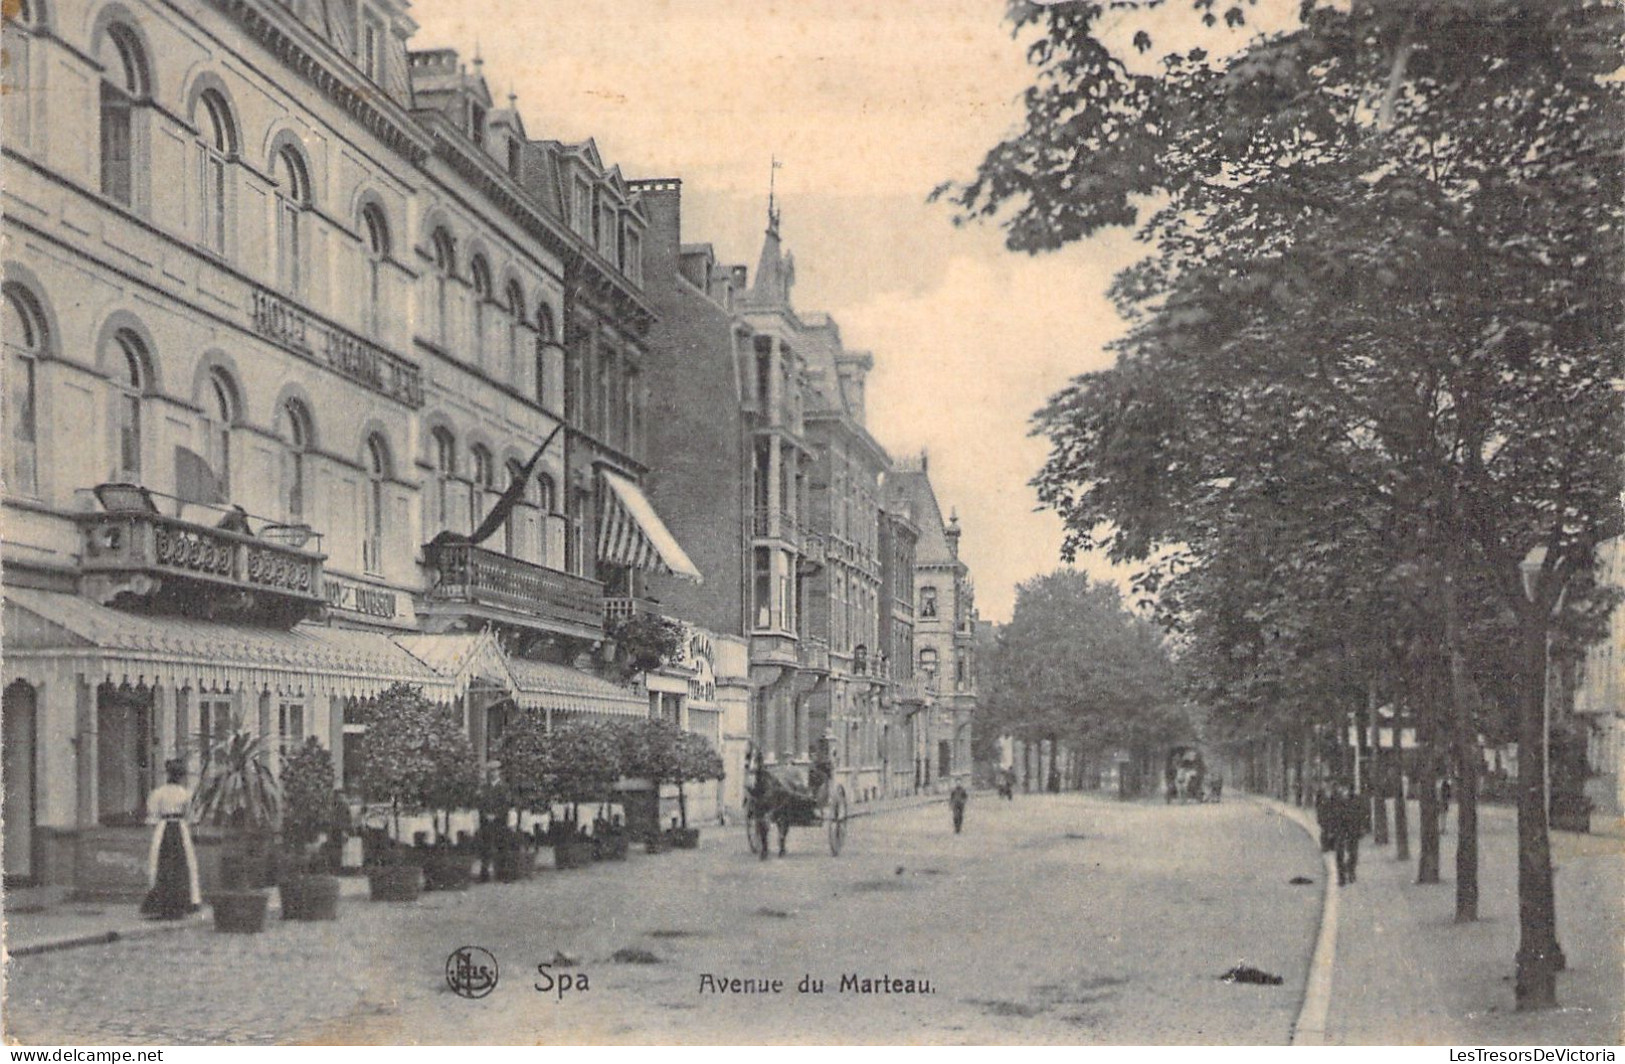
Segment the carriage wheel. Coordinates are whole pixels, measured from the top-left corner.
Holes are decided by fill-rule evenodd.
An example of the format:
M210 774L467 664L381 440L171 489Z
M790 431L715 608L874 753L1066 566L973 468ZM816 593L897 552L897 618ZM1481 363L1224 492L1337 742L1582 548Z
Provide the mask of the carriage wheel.
M849 813L844 787L836 787L827 814L827 827L829 844L832 856L839 856L844 844Z
M750 852L754 855L759 853L761 848L757 832L757 815L753 802L747 801L744 818L744 825Z

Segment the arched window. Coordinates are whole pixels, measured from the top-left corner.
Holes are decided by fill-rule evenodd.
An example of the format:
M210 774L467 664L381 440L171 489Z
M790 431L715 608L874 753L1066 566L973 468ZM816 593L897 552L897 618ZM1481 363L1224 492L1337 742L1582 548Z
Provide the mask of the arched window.
M239 404L235 385L223 370L216 369L210 372L202 399L205 437L205 460L215 477L219 491L224 500L231 499L231 431L236 421Z
M382 324L385 317L383 281L385 267L389 260L391 250L388 224L381 209L375 204L369 203L363 209L361 218L363 238L366 246L367 266L366 290L364 294L363 321L370 335L378 338L382 333Z
M519 516L517 508L511 510L504 525L505 553L511 557L518 557L521 553ZM523 464L516 459L509 459L506 464L509 486L515 479L524 477ZM530 501L526 496L523 501Z
M282 487L284 510L290 522L302 522L306 516L307 468L307 453L311 445L311 421L309 411L299 399L288 399L280 411L279 436L283 444L283 482Z
M547 351L558 343L552 311L548 304L542 303L538 309L534 391L537 404L545 409L548 401L547 390Z
M472 481L470 486L469 527L470 532L484 519L486 507L490 504L496 489L496 469L494 457L488 448L480 444L474 444L470 450Z
M517 281L509 281L505 295L507 306L507 361L506 372L508 382L517 388L522 383L521 354L521 340L525 326L523 292Z
M450 527L452 487L456 474L456 444L452 433L444 428L438 428L433 431L431 440L434 481L434 497L438 527L445 531Z
M450 342L449 312L450 308L450 283L456 272L455 245L449 233L444 228L437 228L432 235L432 250L435 275L436 317L436 340L442 348L449 348Z
M135 105L149 93L149 71L146 56L133 30L121 23L107 27L101 57L104 76L100 86L100 177L102 194L125 207L133 206L136 166L133 116Z
M291 145L285 145L277 151L273 166L277 189L277 233L278 281L283 290L294 296L302 295L306 280L306 258L309 236L305 230L304 216L312 204L308 170L300 153Z
M199 129L198 149L200 200L200 239L205 248L221 255L225 255L228 229L228 183L230 162L237 152L237 137L234 123L226 100L216 91L210 88L199 96L192 123Z
M928 681L933 683L936 677L938 665L938 652L933 648L926 647L919 651L919 663L921 673L925 675Z
M38 494L37 411L37 364L45 349L44 317L32 295L19 285L4 285L4 322L0 329L0 339L4 344L5 363L0 379L5 394L4 417L9 426L6 436L5 488L8 493L32 496Z
M364 459L368 479L363 509L363 570L369 574L383 574L384 487L392 472L387 443L377 434L371 434L366 441Z
M470 274L474 293L475 307L474 364L482 369L486 367L487 317L493 297L493 283L489 265L483 256L475 255L470 264Z
M543 514L551 515L558 513L556 485L550 475L542 472L537 478L539 492L538 505Z
M921 587L920 596L920 618L925 619L935 619L938 614L937 589L932 586Z
M114 480L139 485L142 474L142 410L144 397L149 386L149 354L140 338L132 330L122 329L114 333L110 372L115 389L114 412L115 433L114 450L115 461Z

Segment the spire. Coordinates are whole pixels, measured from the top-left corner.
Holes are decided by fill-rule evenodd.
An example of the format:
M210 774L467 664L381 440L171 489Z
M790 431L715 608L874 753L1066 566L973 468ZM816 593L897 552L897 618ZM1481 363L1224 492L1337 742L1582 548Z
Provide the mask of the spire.
M770 173L770 188L768 206L768 233L776 238L779 228L779 211L776 204L776 172L782 165L775 155L771 158Z

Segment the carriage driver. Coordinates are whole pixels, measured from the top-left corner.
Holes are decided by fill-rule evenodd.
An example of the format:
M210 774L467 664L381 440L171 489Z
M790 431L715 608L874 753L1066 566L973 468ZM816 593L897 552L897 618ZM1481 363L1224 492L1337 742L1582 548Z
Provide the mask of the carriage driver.
M809 789L814 796L822 797L827 791L829 783L833 780L835 764L834 755L835 739L832 734L826 733L818 740L812 763L809 769L808 781Z

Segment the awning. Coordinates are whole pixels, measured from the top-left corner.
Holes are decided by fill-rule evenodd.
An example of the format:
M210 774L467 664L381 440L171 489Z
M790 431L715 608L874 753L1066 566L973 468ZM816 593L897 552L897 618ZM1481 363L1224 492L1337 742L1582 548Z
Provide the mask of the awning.
M454 697L461 697L479 680L510 691L516 685L507 659L495 634L488 629L477 633L399 634L393 636L394 641L425 667L433 672Z
M611 490L605 493L599 529L598 555L601 560L644 570L665 573L702 583L702 575L664 524L643 492L634 482L609 469L602 469L602 475Z
M441 677L393 642L387 634L306 624L287 630L217 623L184 617L156 617L117 610L78 595L7 586L4 593L4 681L40 674L42 670L84 672L98 681L200 689L235 689L366 698L399 681L422 686L431 697L448 696Z
M524 708L617 716L646 717L649 713L649 703L646 696L567 666L511 657L507 663L516 682L516 702Z

